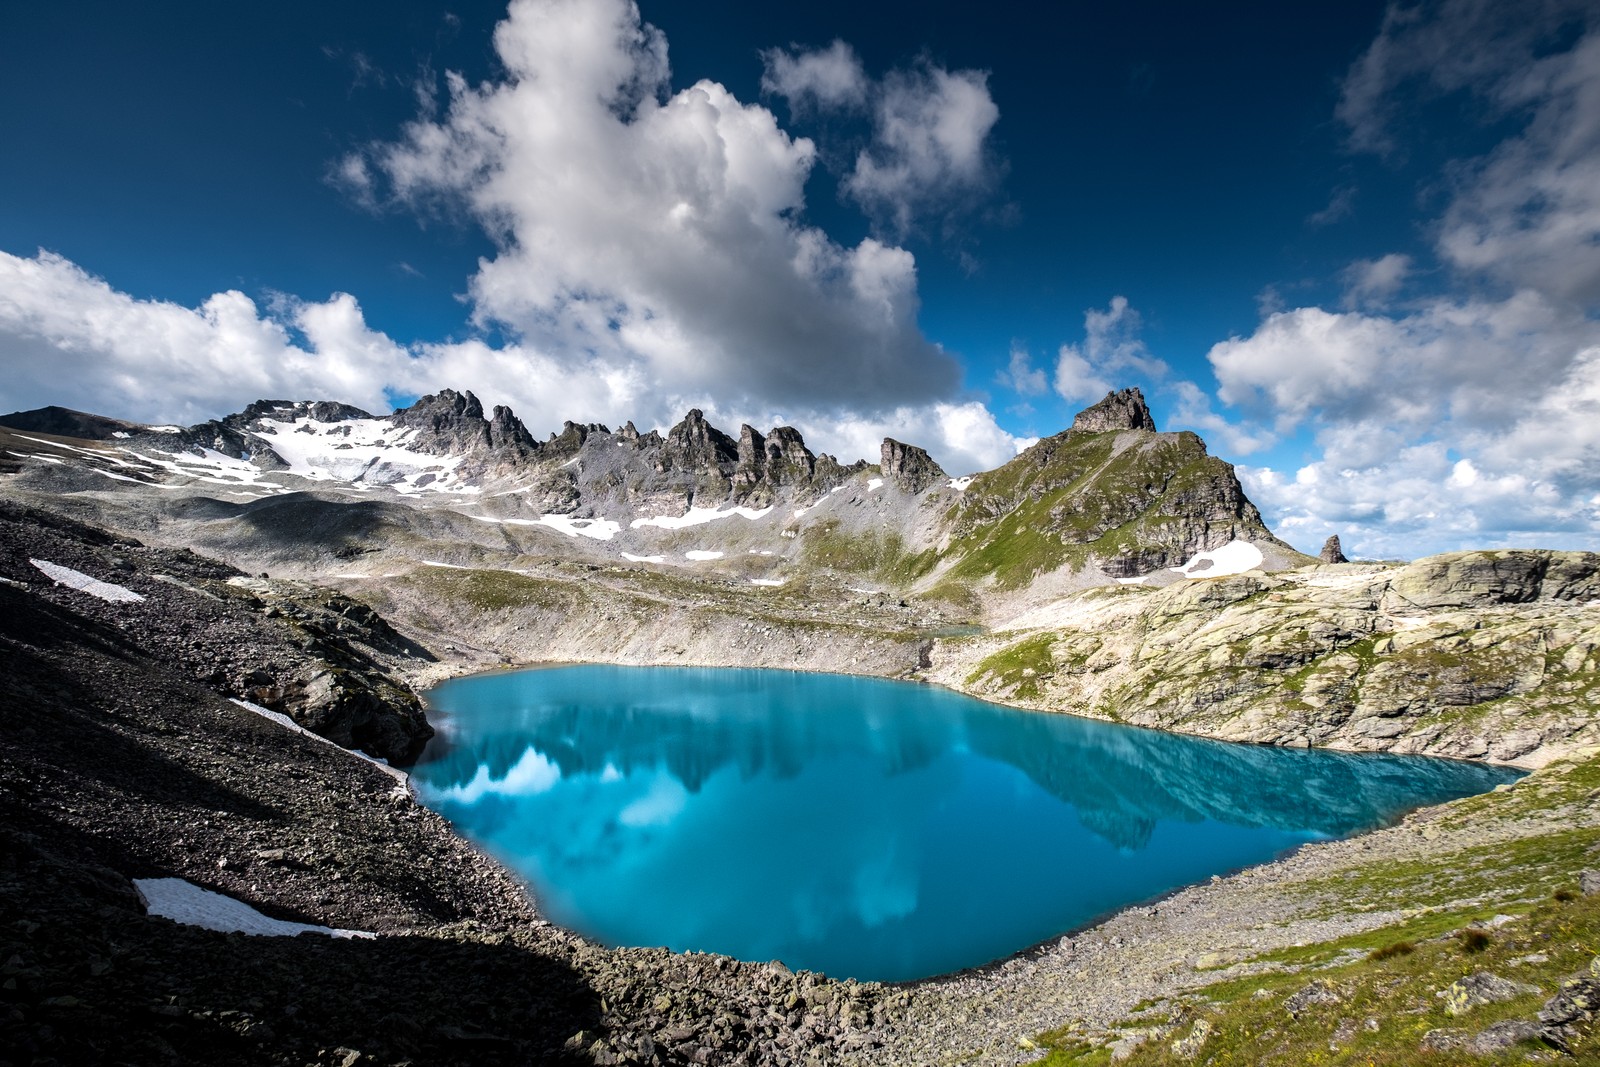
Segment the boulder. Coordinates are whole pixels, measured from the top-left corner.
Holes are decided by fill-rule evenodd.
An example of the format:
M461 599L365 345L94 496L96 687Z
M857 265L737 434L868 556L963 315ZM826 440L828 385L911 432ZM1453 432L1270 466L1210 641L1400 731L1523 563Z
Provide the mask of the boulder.
M1319 557L1320 561L1325 564L1340 564L1349 562L1343 553L1340 538L1336 534L1328 537L1321 550Z
M1513 981L1491 973L1480 971L1460 979L1436 995L1445 1001L1446 1014L1458 1015L1485 1004L1505 1002L1526 994L1539 992L1537 987Z

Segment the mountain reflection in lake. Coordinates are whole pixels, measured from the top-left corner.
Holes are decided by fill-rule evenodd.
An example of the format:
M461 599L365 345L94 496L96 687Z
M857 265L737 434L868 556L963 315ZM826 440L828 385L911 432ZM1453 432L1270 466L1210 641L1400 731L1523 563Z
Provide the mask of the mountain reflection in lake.
M1517 771L1449 761L1235 745L987 704L949 691L875 679L762 670L581 666L475 676L445 683L428 694L447 727L414 772L422 799L529 879L550 918L605 943L713 951L862 979L905 980L973 966L1009 954L1125 905L1230 869L1266 860L1295 845L1375 827L1413 807L1480 792L1520 776Z

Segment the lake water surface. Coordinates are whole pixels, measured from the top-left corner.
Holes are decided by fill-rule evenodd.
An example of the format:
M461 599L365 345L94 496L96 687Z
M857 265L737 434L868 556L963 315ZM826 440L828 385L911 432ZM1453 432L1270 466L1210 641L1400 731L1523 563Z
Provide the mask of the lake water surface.
M579 666L473 676L444 683L428 695L445 728L413 773L423 801L528 879L549 918L604 943L712 951L860 979L909 980L989 962L1170 889L1272 857L1299 844L1377 827L1413 807L1484 791L1520 776L1516 771L1460 762L1236 745L1001 707L937 688L865 678L765 670Z

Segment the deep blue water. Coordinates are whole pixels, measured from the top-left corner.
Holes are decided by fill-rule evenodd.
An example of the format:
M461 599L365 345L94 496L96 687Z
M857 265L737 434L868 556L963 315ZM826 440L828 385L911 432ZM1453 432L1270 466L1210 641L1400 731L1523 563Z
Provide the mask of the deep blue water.
M445 728L413 773L424 801L527 878L550 919L605 943L704 950L862 979L909 980L989 962L1166 890L1270 858L1297 845L1378 826L1417 806L1480 792L1520 776L1506 769L1426 758L1332 753L1229 744L992 705L942 689L874 679L765 670L580 666L475 676L446 682L428 695Z

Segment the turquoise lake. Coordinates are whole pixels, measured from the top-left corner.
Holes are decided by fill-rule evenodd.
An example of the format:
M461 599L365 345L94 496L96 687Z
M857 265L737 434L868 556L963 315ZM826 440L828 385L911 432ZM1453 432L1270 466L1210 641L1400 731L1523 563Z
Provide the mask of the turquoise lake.
M527 879L548 918L606 944L710 951L866 980L910 980L982 964L1014 953L1136 901L1277 855L1300 844L1378 827L1414 807L1481 792L1521 776L1514 770L1436 759L1294 750L1223 743L992 705L942 689L875 679L767 670L576 666L474 676L443 683L428 694L443 729L413 773L422 800Z

